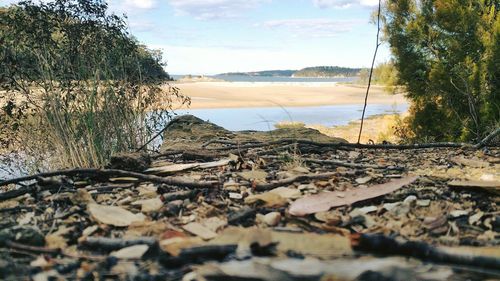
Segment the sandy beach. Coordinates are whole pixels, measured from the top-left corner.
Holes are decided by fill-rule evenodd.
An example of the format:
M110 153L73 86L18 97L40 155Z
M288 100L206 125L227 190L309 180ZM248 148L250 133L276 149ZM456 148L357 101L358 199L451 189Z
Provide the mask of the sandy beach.
M182 94L189 96L192 100L191 109L212 108L266 107L275 107L284 106L288 107L311 106L334 105L362 104L364 100L366 89L358 86L325 82L313 83L277 83L255 82L193 82L185 83L173 82L171 85L179 88ZM370 104L400 104L407 103L403 95L392 95L385 93L381 87L374 86L370 91L368 102Z

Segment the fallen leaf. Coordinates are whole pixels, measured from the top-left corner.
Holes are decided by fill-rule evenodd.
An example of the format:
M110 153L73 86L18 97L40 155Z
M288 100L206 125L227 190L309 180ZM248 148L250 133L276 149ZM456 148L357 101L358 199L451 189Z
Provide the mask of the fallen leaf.
M365 184L372 180L372 177L371 176L367 176L365 177L357 178L355 181L359 184Z
M275 193L279 195L284 198L291 199L296 199L301 197L302 195L301 191L295 188L282 187L278 187L269 191L270 192Z
M126 247L119 250L111 253L110 255L117 258L122 259L138 259L140 258L148 251L149 247L148 245L135 245L127 247Z
M161 249L169 254L174 257L179 255L183 249L189 248L203 244L203 240L198 237L174 237L166 239L160 241L159 244L160 249Z
M141 206L141 210L143 213L147 213L154 212L160 210L163 206L164 204L162 200L158 197L156 198L141 200L139 200L132 203L132 205L139 205Z
M418 178L414 176L409 176L404 178L390 181L386 183L374 185L366 188L360 188L344 191L344 198L337 197L337 192L324 192L299 199L291 204L291 206L289 210L290 214L297 216L301 216L329 210L330 208L348 205L361 201L378 197L390 193L399 189L406 185L413 183Z
M250 171L246 171L237 173L237 175L241 177L246 180L261 180L261 181L265 180L268 174L264 171L260 170L254 170Z
M216 232L221 229L225 226L227 225L227 220L218 218L219 217L211 217L207 219L202 223L202 224L214 232Z
M300 233L296 233L275 231L254 227L247 228L229 227L222 232L218 237L209 242L210 245L238 245L238 250L252 244L256 244L262 247L272 244L276 244L278 252L285 254L291 252L321 258L331 258L344 256L352 254L351 244L349 238L340 235L332 234Z
M235 160L231 159L222 159L222 160L210 162L202 163L175 164L168 165L157 167L147 169L145 172L149 173L160 174L168 174L194 169L196 168L201 169L205 169L228 165Z
M448 186L453 187L461 188L468 187L474 187L481 188L489 192L494 193L498 195L500 195L500 181L458 181L454 181L448 182Z
M251 204L259 202L263 202L263 205L267 207L280 207L285 205L288 203L287 199L276 193L270 192L265 192L265 193L254 195L249 196L245 199L245 203L247 204Z
M130 224L127 230L124 235L129 237L132 236L159 236L165 232L169 228L169 224L163 221L137 221Z
M145 217L141 214L134 214L120 207L114 206L110 206L95 204L88 204L88 210L91 216L97 221L101 223L121 227L128 226L134 222L140 221L144 221Z
M458 164L465 166L468 166L478 168L484 168L489 166L489 162L483 161L482 160L468 159L462 156L458 157L452 157L450 160L455 163Z
M205 240L209 240L214 238L218 235L213 231L199 223L195 222L184 225L182 228L190 233L199 237Z

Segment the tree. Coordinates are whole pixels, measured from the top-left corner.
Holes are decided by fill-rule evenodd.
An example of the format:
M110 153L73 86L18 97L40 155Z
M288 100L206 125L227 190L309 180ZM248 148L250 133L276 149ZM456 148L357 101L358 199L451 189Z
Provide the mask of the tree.
M163 69L161 52L149 50L130 36L124 18L108 13L105 0L56 0L38 2L24 1L0 11L0 96L3 111L0 117L2 125L11 127L8 136L14 136L17 143L26 146L29 139L34 140L28 150L42 147L57 157L62 166L101 166L116 152L132 150L142 146L159 129L159 125L167 119L171 112L154 106L163 100L165 109L170 109L172 99L178 99L182 102L190 102L173 87L163 87L163 82L171 79ZM24 135L14 134L25 131Z
M407 123L416 138L429 137L439 140L479 140L500 123L499 56L500 18L498 17L499 5L498 1L493 0L387 0L385 15L385 35L390 44L398 74L399 81L406 89L408 97L412 100L411 115Z

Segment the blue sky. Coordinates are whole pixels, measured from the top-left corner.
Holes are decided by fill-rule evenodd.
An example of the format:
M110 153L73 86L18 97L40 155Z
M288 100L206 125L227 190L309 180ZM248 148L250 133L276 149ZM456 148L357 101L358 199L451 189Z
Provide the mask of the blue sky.
M167 63L167 71L171 74L214 74L223 72L267 70L272 69L298 69L309 66L330 65L357 67L367 67L371 63L375 41L376 27L369 22L370 15L377 5L378 0L108 0L111 10L118 14L127 13L131 33L149 47L162 49ZM382 46L377 61L386 61L389 57L388 46ZM2 0L3 3L14 2Z

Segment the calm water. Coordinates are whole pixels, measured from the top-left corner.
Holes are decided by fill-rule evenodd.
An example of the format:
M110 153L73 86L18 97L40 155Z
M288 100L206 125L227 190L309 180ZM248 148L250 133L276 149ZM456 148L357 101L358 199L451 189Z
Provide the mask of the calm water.
M178 114L192 114L204 120L212 122L225 128L233 131L250 130L255 130L266 131L274 129L274 124L283 121L298 121L307 124L318 124L330 127L332 126L345 125L351 121L360 119L362 110L362 105L345 105L302 107L290 107L282 108L276 107L254 108L218 109L196 109L177 111ZM26 170L22 168L23 159L22 155L0 155L0 179L27 174ZM366 117L379 114L396 113L400 113L407 110L407 104L394 105L368 104Z
M225 75L221 76L207 76L209 77L224 80L230 82L265 82L288 83L293 83L316 82L314 83L321 82L353 82L357 80L357 77L352 77L330 78L303 78L281 77L276 77L254 76L234 75L228 76ZM184 75L172 75L172 79L180 79L184 77Z
M233 131L246 130L256 130L265 131L274 129L274 124L283 121L295 121L302 122L306 124L319 124L329 127L333 126L346 125L351 121L361 119L363 105L355 104L357 105L341 105L325 106L303 107L288 107L284 108L275 107L253 108L219 109L196 109L177 111L178 114L192 114L204 120L212 122L225 128ZM407 110L407 104L393 105L369 104L366 113L367 117L380 114L397 113L401 113Z

